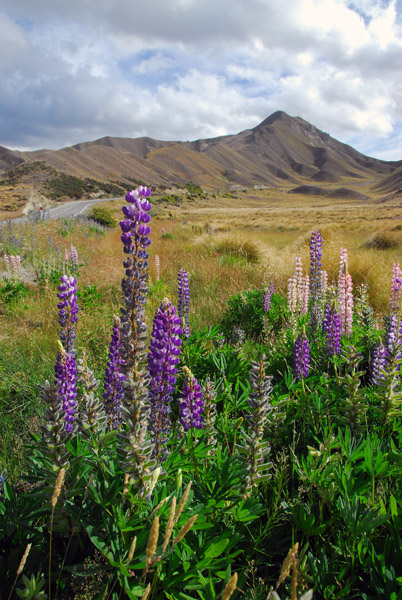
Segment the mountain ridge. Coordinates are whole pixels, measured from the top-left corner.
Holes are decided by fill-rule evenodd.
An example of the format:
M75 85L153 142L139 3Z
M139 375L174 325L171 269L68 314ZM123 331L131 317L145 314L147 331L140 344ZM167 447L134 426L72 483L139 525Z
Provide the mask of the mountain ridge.
M337 140L300 117L293 117L282 111L276 111L253 128L243 130L238 133L190 141L163 141L148 137L130 138L108 136L56 150L38 150L30 152L13 151L0 146L0 173L3 179L7 179L7 173L23 164L42 162L68 176L118 183L124 187L136 180L155 187L184 186L190 181L209 190L227 189L234 185L250 187L263 185L280 188L319 182L360 185L366 183L381 191L381 180L387 176L387 192L392 187L393 179L399 185L399 177L392 179L392 173L402 167L402 161L385 161L364 155L352 147Z

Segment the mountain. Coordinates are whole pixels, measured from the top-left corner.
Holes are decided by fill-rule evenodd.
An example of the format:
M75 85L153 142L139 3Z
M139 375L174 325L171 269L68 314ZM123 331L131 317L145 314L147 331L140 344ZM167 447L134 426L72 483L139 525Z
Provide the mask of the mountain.
M35 171L34 165L41 165L42 180L45 166L50 168L48 178L54 177L54 170L65 175L107 183L116 183L126 188L135 183L143 183L155 187L183 186L191 181L207 189L226 189L234 184L245 186L261 185L286 188L315 183L350 184L380 185L382 177L391 177L402 163L386 162L365 156L353 148L338 141L301 118L288 116L284 111L277 111L254 128L231 135L186 142L156 140L148 137L133 139L129 138L107 137L58 150L40 150L32 152L11 151L0 147L0 169L3 173L3 180L11 181L10 174L15 178L23 164L25 174L29 165Z

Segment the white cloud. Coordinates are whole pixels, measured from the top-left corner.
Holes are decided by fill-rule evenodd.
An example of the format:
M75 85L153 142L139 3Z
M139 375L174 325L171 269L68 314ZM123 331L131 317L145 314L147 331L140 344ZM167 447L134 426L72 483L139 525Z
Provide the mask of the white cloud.
M236 132L253 126L278 109L303 118L344 141L353 141L359 149L370 147L375 152L377 139L379 152L395 153L394 158L402 158L401 136L393 134L402 121L402 52L401 3L390 0L288 0L285 7L276 0L157 0L144 2L97 0L71 0L67 3L56 0L3 0L0 15L0 145L23 148L58 147L106 135L138 136L147 135L162 139L194 139ZM383 150L386 138L391 146Z

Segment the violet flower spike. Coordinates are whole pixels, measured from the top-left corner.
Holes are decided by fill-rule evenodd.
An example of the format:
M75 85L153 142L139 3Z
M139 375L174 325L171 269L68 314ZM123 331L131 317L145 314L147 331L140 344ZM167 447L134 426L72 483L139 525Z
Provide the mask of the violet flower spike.
M190 337L189 314L190 299L189 278L189 274L183 267L178 274L178 313L182 320L184 334L186 337Z
M203 417L202 413L204 408L203 393L197 380L188 368L184 366L185 377L180 400L180 422L186 432L191 428L202 429L203 425Z
M77 394L76 384L77 378L77 368L75 358L73 355L65 351L60 341L60 349L56 359L55 368L55 385L58 386L58 397L65 413L65 429L67 433L71 433L73 429L74 420L77 404L76 400Z
M272 282L269 287L264 296L264 305L263 310L264 308L264 313L269 313L271 306L271 298L274 292L274 285Z
M74 324L78 321L77 290L77 280L71 276L63 275L61 278L61 283L58 288L59 292L57 295L60 301L57 306L59 310L59 323L62 328L62 330L59 336L65 351L75 356L75 351L74 347L75 341L75 328Z
M297 381L303 379L301 378L305 378L309 375L310 365L310 347L309 342L305 335L300 334L297 338L295 343L294 352L294 373Z
M333 309L331 313L329 327L326 333L327 335L327 353L329 357L340 354L341 348L341 323L339 314Z
M178 364L182 341L180 337L183 332L181 325L181 319L178 315L176 309L169 300L165 299L157 310L154 318L148 357L148 371L150 376L149 389L149 400L151 411L149 426L154 446L153 456L158 460L163 460L167 455L166 444L170 428L170 405L175 387L177 370L176 365Z
M383 371L385 369L387 360L387 351L381 341L374 349L373 352L370 371L371 376L371 380L374 385L380 384L385 378Z

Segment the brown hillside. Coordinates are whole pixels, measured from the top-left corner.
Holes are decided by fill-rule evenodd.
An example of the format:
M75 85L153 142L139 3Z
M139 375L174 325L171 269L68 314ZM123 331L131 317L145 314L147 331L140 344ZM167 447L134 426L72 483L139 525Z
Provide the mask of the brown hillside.
M139 181L151 186L183 185L191 181L208 189L229 188L235 184L249 187L263 185L288 188L316 182L337 182L348 188L367 186L381 181L385 191L400 186L398 177L402 177L399 163L386 162L365 156L351 147L336 140L299 117L292 117L279 110L257 126L237 134L186 142L162 141L146 137L136 139L107 137L54 151L19 152L0 147L0 168L5 172L24 161L28 163L41 161L63 173L84 179L89 178L104 182L120 182L124 186Z

